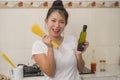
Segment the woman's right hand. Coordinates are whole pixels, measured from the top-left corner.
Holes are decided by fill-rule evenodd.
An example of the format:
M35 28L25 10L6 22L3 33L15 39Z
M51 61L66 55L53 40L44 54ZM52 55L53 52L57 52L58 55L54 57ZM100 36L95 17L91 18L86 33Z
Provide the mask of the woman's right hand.
M51 43L51 40L49 36L48 35L44 35L42 38L42 41L49 47L53 47Z

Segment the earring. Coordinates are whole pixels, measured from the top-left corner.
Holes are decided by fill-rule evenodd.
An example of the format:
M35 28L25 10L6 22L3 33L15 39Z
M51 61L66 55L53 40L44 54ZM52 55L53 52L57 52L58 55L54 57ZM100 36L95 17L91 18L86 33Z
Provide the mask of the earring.
M62 37L64 37L64 30L61 34Z

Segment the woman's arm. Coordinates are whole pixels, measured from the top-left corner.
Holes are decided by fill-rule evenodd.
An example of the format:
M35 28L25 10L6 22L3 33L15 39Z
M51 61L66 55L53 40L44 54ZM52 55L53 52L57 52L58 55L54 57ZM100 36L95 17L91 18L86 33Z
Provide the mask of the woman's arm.
M76 54L77 60L77 67L79 71L79 72L83 71L85 64L84 60L83 60L81 52L79 55L78 53Z
M85 42L83 48L84 46L84 51L76 51L75 56L76 54L77 61L77 65L79 72L83 71L85 64L84 60L82 56L82 55L86 50L89 45L89 42L85 41L87 42Z
M48 36L44 36L43 38L43 42L48 46L48 53L46 54L42 53L44 54L37 54L33 56L35 60L35 61L39 66L42 71L47 75L51 77L53 77L55 74L55 61L54 56L53 47L50 43L50 38Z

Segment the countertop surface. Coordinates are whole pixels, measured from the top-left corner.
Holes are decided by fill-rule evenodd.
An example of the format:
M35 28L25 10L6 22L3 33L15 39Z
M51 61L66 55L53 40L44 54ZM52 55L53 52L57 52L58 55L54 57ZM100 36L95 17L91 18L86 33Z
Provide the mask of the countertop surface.
M116 64L113 65L109 64L111 65L106 65L106 71L105 72L101 72L99 68L99 66L97 66L97 70L96 70L95 74L80 74L80 77L84 78L95 77L101 77L112 76L119 77L120 79L120 65L114 65ZM40 76L36 77L26 77L22 80L28 80L33 79L31 80L35 79L34 80L40 79L43 80L46 78L43 76L38 77ZM0 74L3 74L9 76L10 74L9 75L10 72L9 71L5 69L5 71L3 68L1 71L0 69Z
M87 74L83 75L85 74L81 75L81 77L98 77L111 76L115 76L120 77L120 65L118 65L112 64L114 65L109 64L111 65L106 65L106 68L105 66L106 71L102 72L104 71L101 72L99 66L97 66L97 70L96 70L95 74Z

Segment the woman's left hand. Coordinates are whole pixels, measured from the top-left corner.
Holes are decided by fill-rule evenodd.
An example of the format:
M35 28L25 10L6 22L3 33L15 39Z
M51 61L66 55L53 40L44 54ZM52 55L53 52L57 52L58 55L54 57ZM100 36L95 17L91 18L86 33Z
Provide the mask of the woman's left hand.
M89 42L87 41L86 40L83 44L83 48L84 48L83 52L86 51L87 47L89 46Z
M89 42L87 41L85 41L82 46L84 49L83 51L76 51L76 54L83 53L85 52L89 45Z

